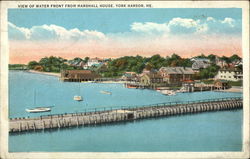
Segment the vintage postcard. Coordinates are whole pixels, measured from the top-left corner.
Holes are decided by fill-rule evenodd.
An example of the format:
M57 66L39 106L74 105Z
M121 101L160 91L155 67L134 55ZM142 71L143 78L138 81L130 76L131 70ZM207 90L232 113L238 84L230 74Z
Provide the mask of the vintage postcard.
M80 2L70 1L37 1L6 1L1 3L1 158L5 159L12 158L249 158L249 3L245 1L238 2L230 1L178 1L84 1Z

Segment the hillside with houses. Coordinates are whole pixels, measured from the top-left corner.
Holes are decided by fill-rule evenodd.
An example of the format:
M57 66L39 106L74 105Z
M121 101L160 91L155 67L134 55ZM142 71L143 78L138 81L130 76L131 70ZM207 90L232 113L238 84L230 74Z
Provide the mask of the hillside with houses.
M235 86L241 86L243 78L242 67L242 58L235 54L229 57L224 56L220 57L212 54L207 56L202 54L191 58L183 58L176 54L172 54L171 56L163 57L157 54L150 57L134 56L126 56L114 59L108 58L91 58L87 57L83 58L78 57L70 60L64 59L60 57L45 57L38 61L30 61L26 67L20 67L22 68L45 72L61 72L61 78L64 81L78 82L91 81L116 80L125 81L132 83L136 83L138 84L130 87L139 87L138 85L151 88L170 87L180 87L184 85L194 85L201 84L205 85L218 83L220 80L220 86L224 88ZM20 65L10 65L10 69L15 69L15 67Z

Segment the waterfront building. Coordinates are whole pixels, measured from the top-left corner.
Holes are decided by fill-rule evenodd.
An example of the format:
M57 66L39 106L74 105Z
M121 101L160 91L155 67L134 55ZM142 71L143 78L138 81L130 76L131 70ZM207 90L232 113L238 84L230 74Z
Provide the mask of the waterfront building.
M243 80L243 76L242 71L234 68L230 69L228 68L222 68L224 69L220 69L215 77L215 79L231 81L236 81Z
M158 71L155 69L148 69L144 68L141 74L141 76L145 74L153 73L157 73Z
M100 75L96 74L96 73L89 70L65 70L61 72L61 80L67 82L75 82L90 81L94 81L99 78L100 78Z
M229 82L225 80L216 80L214 83L214 87L217 89L226 89L230 88Z
M125 72L122 77L123 80L128 81L137 81L138 80L137 73L135 72Z
M163 77L158 73L145 73L147 74L143 74L140 78L140 83L144 85L148 85L159 84L165 83L163 81Z
M163 78L163 81L169 84L172 84L181 85L183 81L185 81L192 80L194 75L194 71L189 67L161 67L159 70L159 72Z

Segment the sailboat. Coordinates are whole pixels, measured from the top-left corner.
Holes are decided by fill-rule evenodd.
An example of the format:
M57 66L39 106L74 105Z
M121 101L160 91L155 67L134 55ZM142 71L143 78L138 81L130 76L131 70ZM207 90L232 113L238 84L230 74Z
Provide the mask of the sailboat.
M75 95L73 99L76 101L83 101L83 100L82 96L79 95ZM80 95L80 83L79 86L79 92L78 92Z
M51 111L51 107L54 107L52 106L49 106L45 107L37 107L29 109L25 109L27 112L32 113L34 113L47 112ZM34 105L36 105L36 91L34 91Z

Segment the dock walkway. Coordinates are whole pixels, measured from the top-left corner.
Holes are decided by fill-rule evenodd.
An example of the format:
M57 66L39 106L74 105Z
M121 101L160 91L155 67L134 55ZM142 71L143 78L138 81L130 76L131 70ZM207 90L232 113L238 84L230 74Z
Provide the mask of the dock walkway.
M97 110L89 112L83 112L64 114L56 114L30 118L25 117L21 118L14 118L10 119L9 126L9 132L14 132L31 131L47 129L59 128L68 127L89 125L116 122L141 119L148 118L164 116L169 116L187 114L205 112L212 111L216 111L236 109L240 109L243 107L243 103L242 98L222 98L220 99L207 100L203 100L192 102L177 102L161 103L152 105L144 106L120 107L112 108L108 110Z

